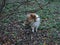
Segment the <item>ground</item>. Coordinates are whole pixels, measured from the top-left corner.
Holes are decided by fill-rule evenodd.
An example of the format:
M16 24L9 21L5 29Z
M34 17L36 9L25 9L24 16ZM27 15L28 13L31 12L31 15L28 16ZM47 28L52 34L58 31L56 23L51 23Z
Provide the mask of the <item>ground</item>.
M59 45L60 43L60 2L58 1L49 1L51 2L46 1L42 0L44 1L38 0L39 1L34 0L32 1L28 1L28 4L26 1L18 2L14 1L16 2L12 1L15 3L11 3L9 2L11 1L7 2L6 3L5 7L4 7L2 12L0 16L0 44L3 45L1 44L6 45L13 45L11 44L16 45ZM38 30L38 32L32 33L30 27L28 25L26 26L23 25L23 23L26 17L26 14L30 12L34 12L37 13L40 17L41 18L41 22L40 26ZM25 28L28 27L28 29Z

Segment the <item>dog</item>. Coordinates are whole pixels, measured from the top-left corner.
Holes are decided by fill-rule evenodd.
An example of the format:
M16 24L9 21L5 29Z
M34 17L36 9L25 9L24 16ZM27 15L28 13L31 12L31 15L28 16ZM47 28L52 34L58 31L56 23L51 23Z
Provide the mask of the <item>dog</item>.
M34 32L36 31L36 33L40 24L40 17L35 13L29 13L28 15L27 13L26 22L25 23L30 25L33 33Z

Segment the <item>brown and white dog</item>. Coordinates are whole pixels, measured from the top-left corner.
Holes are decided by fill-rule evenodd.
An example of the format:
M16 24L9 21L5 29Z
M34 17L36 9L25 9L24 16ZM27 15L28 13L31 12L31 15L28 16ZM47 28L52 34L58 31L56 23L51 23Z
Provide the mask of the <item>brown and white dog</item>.
M35 13L30 13L28 14L27 15L27 20L26 18L27 22L26 23L30 22L29 23L31 27L32 31L32 32L36 31L36 33L40 24L40 17Z

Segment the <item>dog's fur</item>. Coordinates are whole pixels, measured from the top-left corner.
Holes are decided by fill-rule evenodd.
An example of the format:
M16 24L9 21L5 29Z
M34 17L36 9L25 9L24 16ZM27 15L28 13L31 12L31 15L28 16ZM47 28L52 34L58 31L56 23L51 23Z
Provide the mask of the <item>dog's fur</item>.
M36 31L36 33L40 24L40 17L35 13L30 13L28 14L27 15L27 20L26 18L27 22L26 23L30 24L32 31L32 32Z

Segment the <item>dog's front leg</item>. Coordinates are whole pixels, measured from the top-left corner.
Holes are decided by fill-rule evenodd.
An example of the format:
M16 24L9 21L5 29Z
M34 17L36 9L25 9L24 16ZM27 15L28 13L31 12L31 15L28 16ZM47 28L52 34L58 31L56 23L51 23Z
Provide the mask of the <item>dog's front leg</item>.
M32 28L32 32L34 32L34 27L30 27Z
M36 26L36 33L38 29Z

